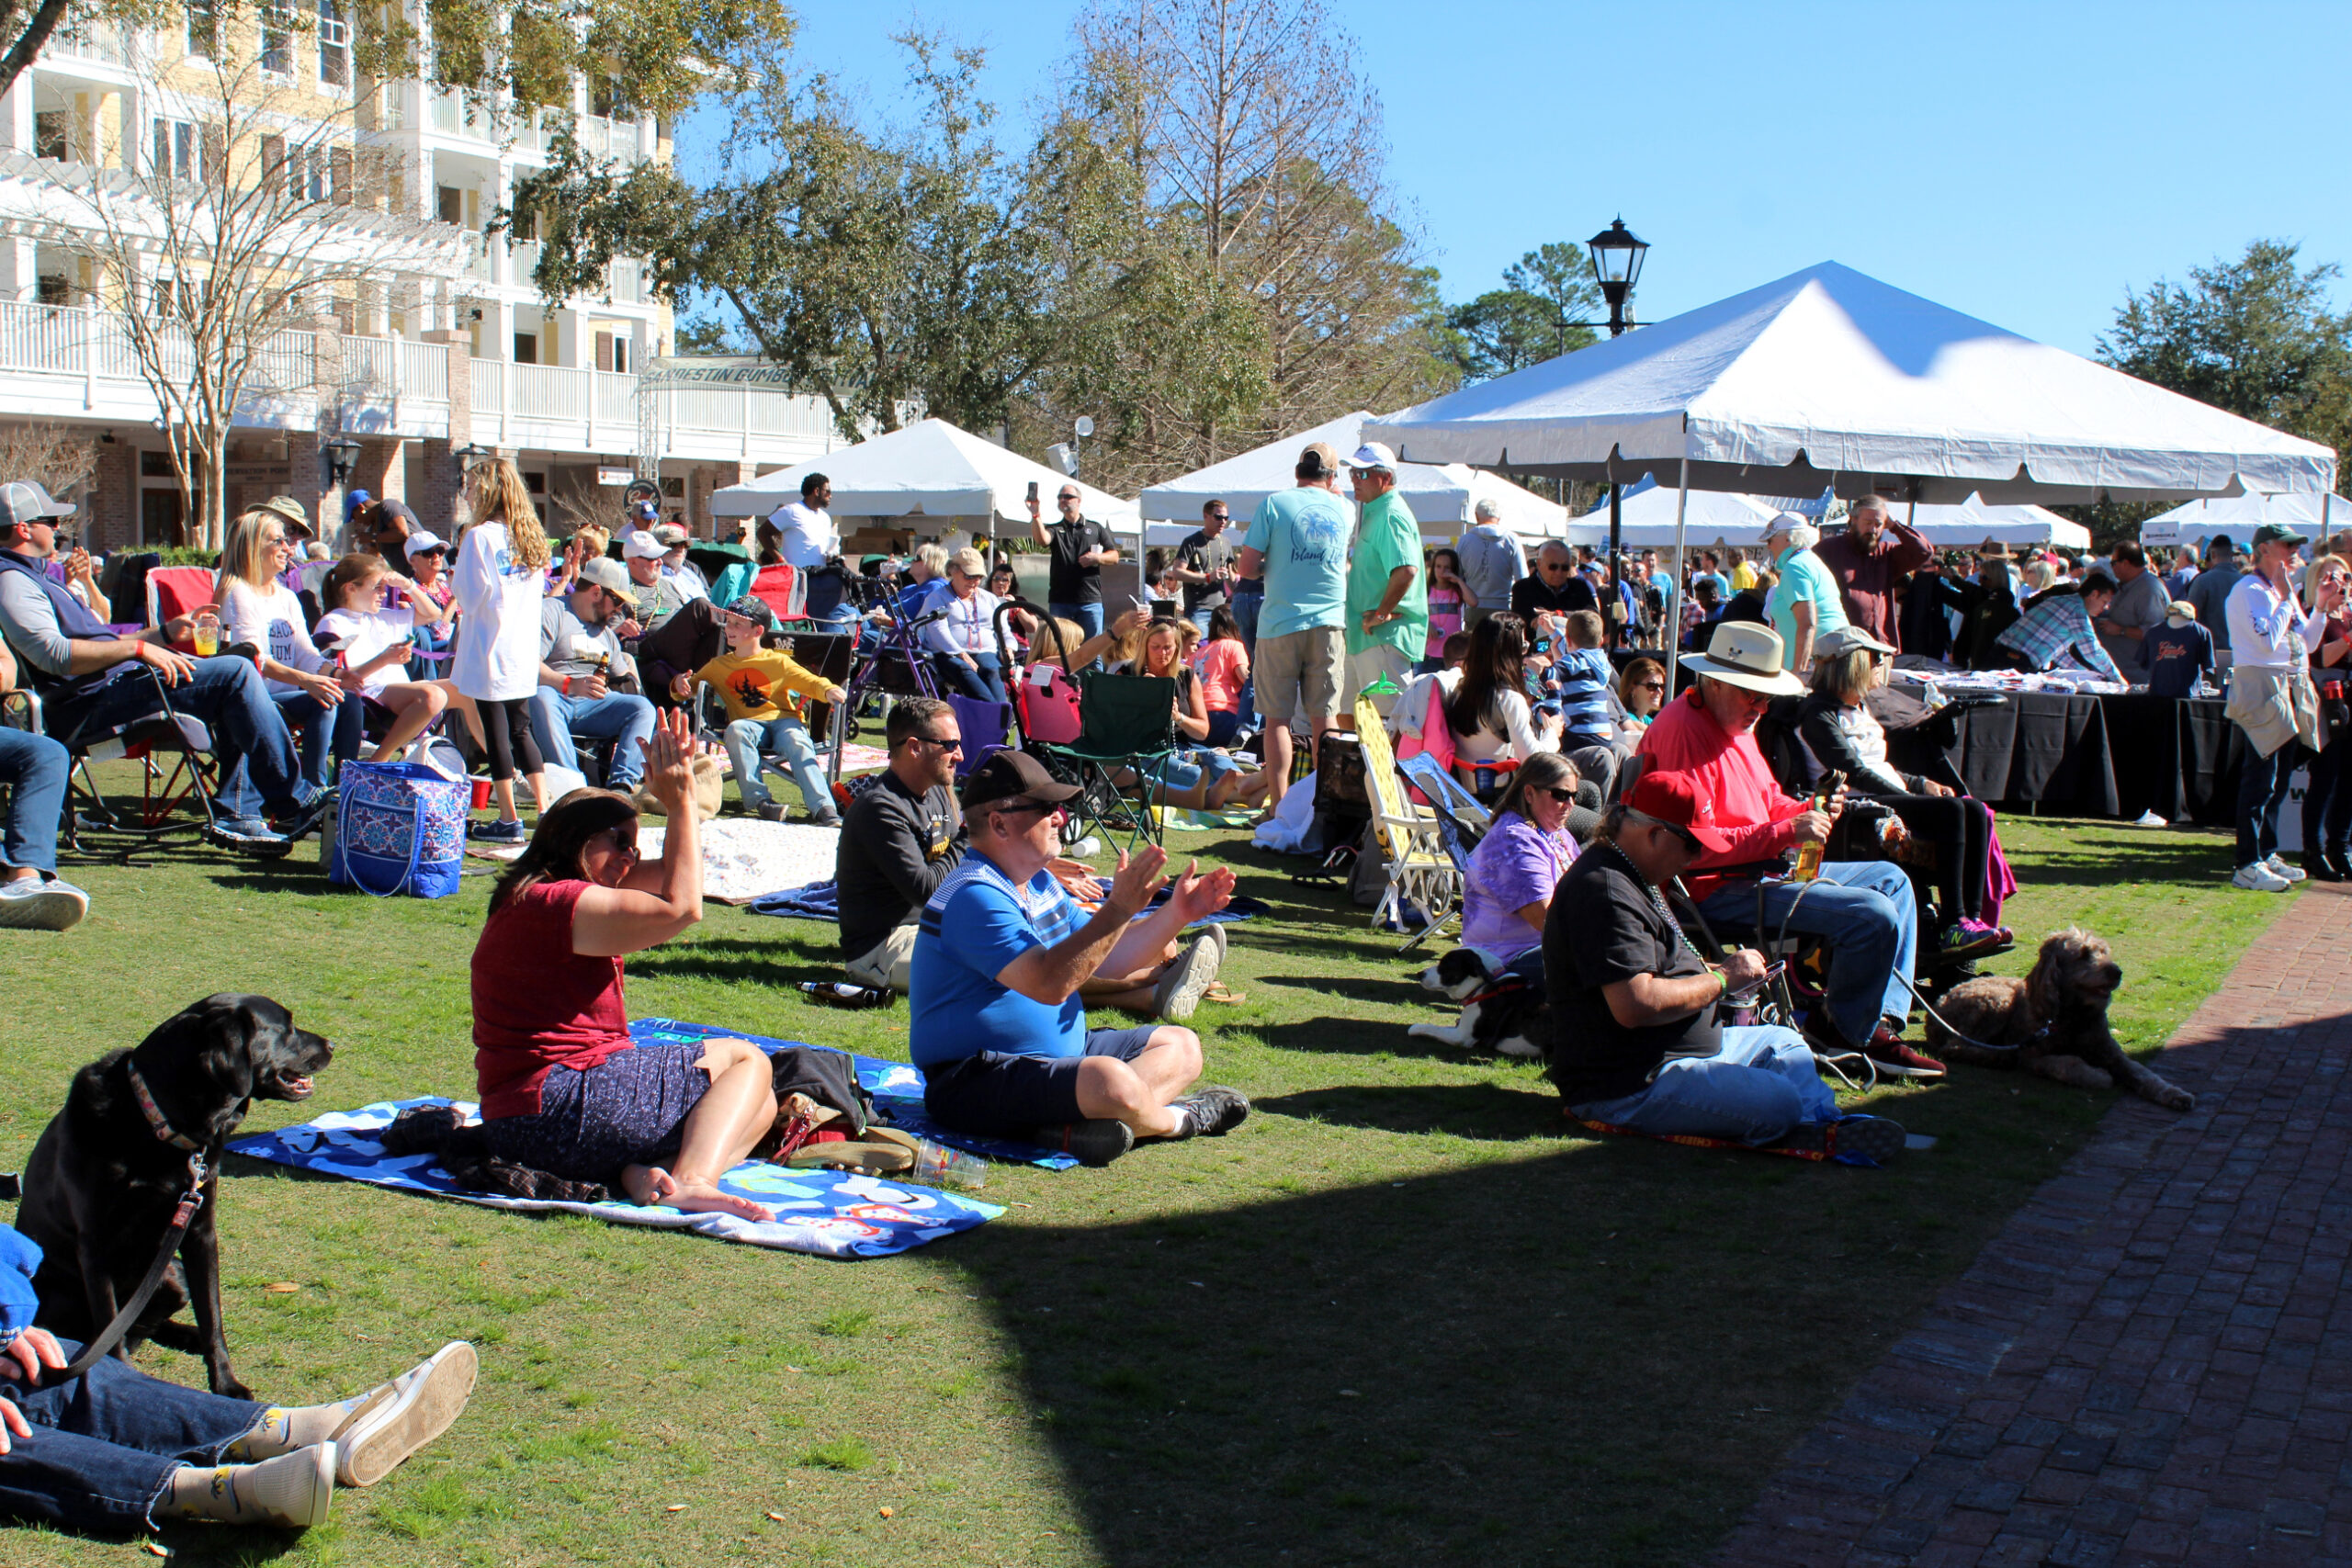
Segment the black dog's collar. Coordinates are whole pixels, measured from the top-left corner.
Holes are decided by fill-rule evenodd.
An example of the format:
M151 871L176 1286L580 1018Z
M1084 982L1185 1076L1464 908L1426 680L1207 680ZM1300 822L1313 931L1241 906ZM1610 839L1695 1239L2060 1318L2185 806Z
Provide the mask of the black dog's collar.
M126 1059L125 1067L135 1097L146 1119L159 1140L186 1151L200 1153L204 1146L173 1129L158 1107L147 1085L133 1062Z

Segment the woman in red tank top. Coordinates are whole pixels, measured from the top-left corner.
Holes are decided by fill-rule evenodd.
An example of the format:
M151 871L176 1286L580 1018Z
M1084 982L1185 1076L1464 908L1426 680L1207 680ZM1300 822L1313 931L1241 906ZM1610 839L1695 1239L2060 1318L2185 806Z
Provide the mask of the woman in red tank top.
M630 1041L623 997L623 954L658 945L700 921L702 865L691 768L692 726L683 711L665 716L646 747L645 785L667 809L664 853L657 864L640 863L635 851L639 812L627 797L604 790L573 791L542 815L528 848L499 882L470 968L480 1101L493 1155L572 1179L617 1185L638 1202L772 1220L769 1208L720 1191L718 1178L746 1156L777 1115L769 1058L752 1043L733 1039L639 1048Z

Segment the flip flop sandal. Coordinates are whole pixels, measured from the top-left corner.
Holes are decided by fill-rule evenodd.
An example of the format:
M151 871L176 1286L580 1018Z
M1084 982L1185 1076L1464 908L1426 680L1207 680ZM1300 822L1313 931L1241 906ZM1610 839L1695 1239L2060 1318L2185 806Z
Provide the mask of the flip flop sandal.
M849 1142L843 1141L804 1145L786 1161L789 1168L806 1169L838 1168L875 1176L900 1174L911 1170L915 1162L912 1151L894 1144Z
M1238 1005L1246 1001L1246 995L1231 990L1220 983L1214 982L1204 991L1202 999L1227 1005Z

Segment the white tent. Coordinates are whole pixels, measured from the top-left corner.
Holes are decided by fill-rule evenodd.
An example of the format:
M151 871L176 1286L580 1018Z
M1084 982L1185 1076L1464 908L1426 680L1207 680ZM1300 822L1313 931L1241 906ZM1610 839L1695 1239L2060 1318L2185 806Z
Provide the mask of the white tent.
M1763 528L1781 508L1761 498L1725 491L1691 492L1684 508L1684 537L1690 546L1727 545L1760 552ZM1672 548L1677 542L1677 491L1646 479L1625 489L1619 499L1623 544L1631 548ZM1609 513L1605 499L1599 506L1571 522L1572 544L1606 545Z
M2271 494L2259 493L2224 499L2193 501L2150 519L2142 525L2139 536L2143 545L2169 545L2200 542L2218 535L2229 535L2239 549L2248 548L2254 530L2266 523L2282 523L2318 540L2352 526L2352 502L2324 491Z
M1172 543L1197 528L1203 508L1212 501L1225 501L1238 528L1242 529L1267 495L1294 486L1294 468L1302 448L1317 441L1327 442L1345 459L1361 445L1361 426L1376 416L1360 411L1223 460L1170 481L1146 488L1138 501L1142 516L1171 528L1153 527L1147 536L1149 543ZM1567 519L1565 509L1497 476L1459 464L1442 465L1401 462L1396 487L1430 540L1451 539L1470 521L1478 500L1495 500L1504 524L1529 536L1556 537Z
M785 502L797 500L803 475L822 472L832 483L831 513L847 532L864 519L942 534L959 527L982 536L994 534L1000 522L1025 531L1028 523L1027 492L1035 484L1046 520L1057 516L1053 499L1068 479L1058 472L937 419L928 419L806 462L712 492L711 513L720 517L766 516ZM1080 482L1085 514L1127 533L1136 527L1135 506Z
M1939 548L1968 548L1989 538L2007 545L2041 544L2080 550L2090 549L2091 538L2088 529L2043 507L2030 504L1987 505L1973 497L1960 505L1919 505L1909 513L1897 504L1894 515L1913 523Z

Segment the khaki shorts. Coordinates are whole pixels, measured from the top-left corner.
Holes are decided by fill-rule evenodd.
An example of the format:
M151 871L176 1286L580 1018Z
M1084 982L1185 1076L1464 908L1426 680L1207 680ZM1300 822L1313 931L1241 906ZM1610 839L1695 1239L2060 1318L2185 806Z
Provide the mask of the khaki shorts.
M910 962L919 928L917 922L910 921L893 928L885 940L863 955L849 961L844 967L851 979L858 984L906 993L910 990Z
M1328 721L1338 716L1344 660L1344 634L1339 626L1320 627L1259 638L1252 667L1256 706L1262 718L1271 724L1285 724L1295 716Z
M1388 717L1410 674L1410 661L1402 649L1387 644L1378 644L1347 656L1342 695L1343 709L1352 715L1357 698L1366 687L1376 685L1384 676L1394 689L1371 697L1372 705L1384 719Z

